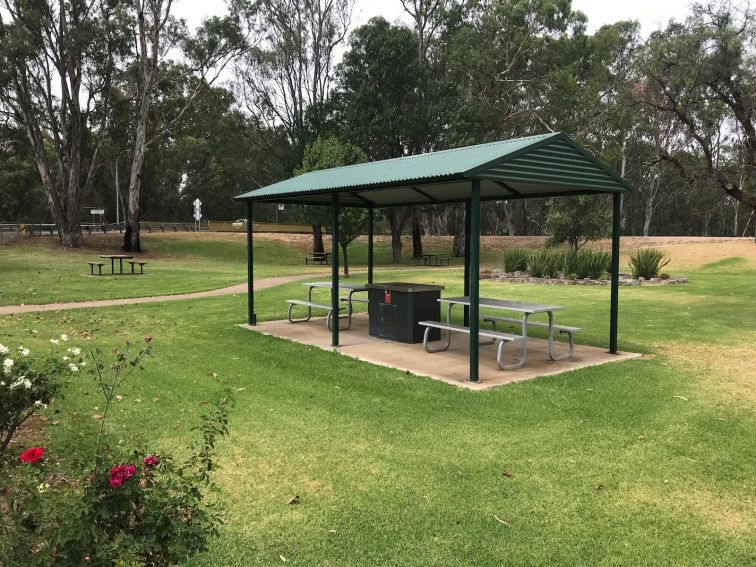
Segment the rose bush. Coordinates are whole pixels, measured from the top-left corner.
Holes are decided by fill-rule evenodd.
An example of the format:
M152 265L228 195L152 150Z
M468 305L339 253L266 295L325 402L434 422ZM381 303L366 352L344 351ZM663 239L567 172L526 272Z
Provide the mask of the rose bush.
M61 390L61 377L73 372L78 372L81 366L86 364L81 355L81 350L76 346L61 352L60 344L68 340L67 335L61 335L61 339L51 339L52 351L40 357L33 356L30 350L22 345L14 349L0 344L0 357L2 364L0 371L0 455L4 454L21 425L37 412L43 410Z
M142 565L157 566L181 564L193 555L205 549L211 537L217 535L221 519L215 508L207 504L206 497L211 486L209 474L213 468L216 439L228 434L228 415L234 399L226 393L208 414L201 416L201 438L189 451L190 457L178 463L169 455L140 450L125 451L122 444L110 442L106 426L109 408L117 390L151 353L150 346L151 337L145 337L145 346L136 354L113 348L110 361L103 361L99 350L90 351L91 371L105 399L103 415L96 432L89 436L95 446L91 451L81 445L86 436L77 436L76 449L72 454L54 454L50 448L30 447L15 461L14 487L7 491L7 506L0 505L0 517L5 512L6 518L0 518L0 564L49 565ZM78 465L86 461L93 454L91 465Z

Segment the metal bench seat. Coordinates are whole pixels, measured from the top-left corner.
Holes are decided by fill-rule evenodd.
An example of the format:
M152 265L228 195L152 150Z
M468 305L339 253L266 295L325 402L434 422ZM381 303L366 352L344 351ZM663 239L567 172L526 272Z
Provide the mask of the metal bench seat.
M470 334L470 328L465 326L435 321L419 321L419 325L426 327L424 335L423 345L426 351L430 353L445 351L449 349L451 342L451 333L456 332ZM515 341L520 341L524 338L519 335L499 332L494 330L479 329L479 336L492 339L489 344L498 341L499 343L497 350L497 363L502 370L518 368L524 365L525 360L524 353L517 362L510 364L504 364L503 360L504 350L504 346L508 343ZM447 331L447 340L444 346L436 348L429 348L428 341L429 332L431 328L441 329Z
M550 355L553 361L569 359L572 355L574 351L574 334L582 332L583 328L553 324L553 330L567 335L569 340L569 349L567 353L559 356ZM482 321L491 323L495 332L497 329L497 323L506 323L514 325L521 325L523 320L511 317L489 316L485 316ZM548 329L550 326L546 323L527 320L526 323L529 326Z
M322 309L327 311L327 325L330 330L332 327L332 305L321 304L305 300L291 299L285 300L289 304L288 311L288 318L289 322L294 323L306 322L310 320L312 316L312 308ZM307 307L307 317L303 318L295 319L292 318L292 311L295 306L302 306ZM348 330L351 326L351 312L349 312L346 317L339 317L339 319L346 318L348 322L346 327L342 328L340 327L341 330ZM339 312L345 308L338 308Z

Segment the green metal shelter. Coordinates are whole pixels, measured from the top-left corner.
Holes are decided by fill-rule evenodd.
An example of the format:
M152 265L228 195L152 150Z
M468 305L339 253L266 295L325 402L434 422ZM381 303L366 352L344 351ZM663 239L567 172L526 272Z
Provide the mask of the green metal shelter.
M340 207L360 207L369 209L368 248L368 283L373 283L373 212L375 208L464 202L466 207L465 294L471 298L465 324L470 326L470 381L478 381L480 234L480 206L482 201L607 194L613 195L611 298L609 352L617 354L620 223L621 194L635 190L632 186L563 133L551 133L393 159L315 171L245 193L234 198L247 204L248 285L248 320L251 325L257 324L254 310L252 206L254 202L283 203L330 206L332 210L332 305L334 314L339 312L339 275L338 222ZM333 325L332 346L339 346L339 325Z

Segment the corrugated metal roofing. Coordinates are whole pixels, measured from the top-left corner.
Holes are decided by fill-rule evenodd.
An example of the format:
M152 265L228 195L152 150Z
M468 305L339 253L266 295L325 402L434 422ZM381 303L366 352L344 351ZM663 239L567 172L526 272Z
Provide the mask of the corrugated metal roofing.
M235 198L241 200L314 204L327 204L331 202L331 193L338 192L341 204L349 206L386 206L454 202L469 198L472 179L481 179L481 198L486 199L508 199L540 197L565 194L620 192L632 190L630 185L565 135L561 133L551 133L411 156L315 171L245 193Z

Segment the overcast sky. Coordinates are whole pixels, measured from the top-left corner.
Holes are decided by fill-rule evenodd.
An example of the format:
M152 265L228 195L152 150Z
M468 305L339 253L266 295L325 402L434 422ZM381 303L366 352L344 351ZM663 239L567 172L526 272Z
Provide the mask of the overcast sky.
M687 13L691 0L573 0L573 9L581 10L588 16L589 30L594 30L604 24L627 19L636 19L640 21L644 35L665 26L669 19L683 20ZM399 0L356 0L353 18L353 27L366 23L372 17L380 15L393 22L398 19L406 20ZM178 0L175 5L174 12L177 16L185 18L190 26L195 27L204 17L225 12L225 4L220 0Z

